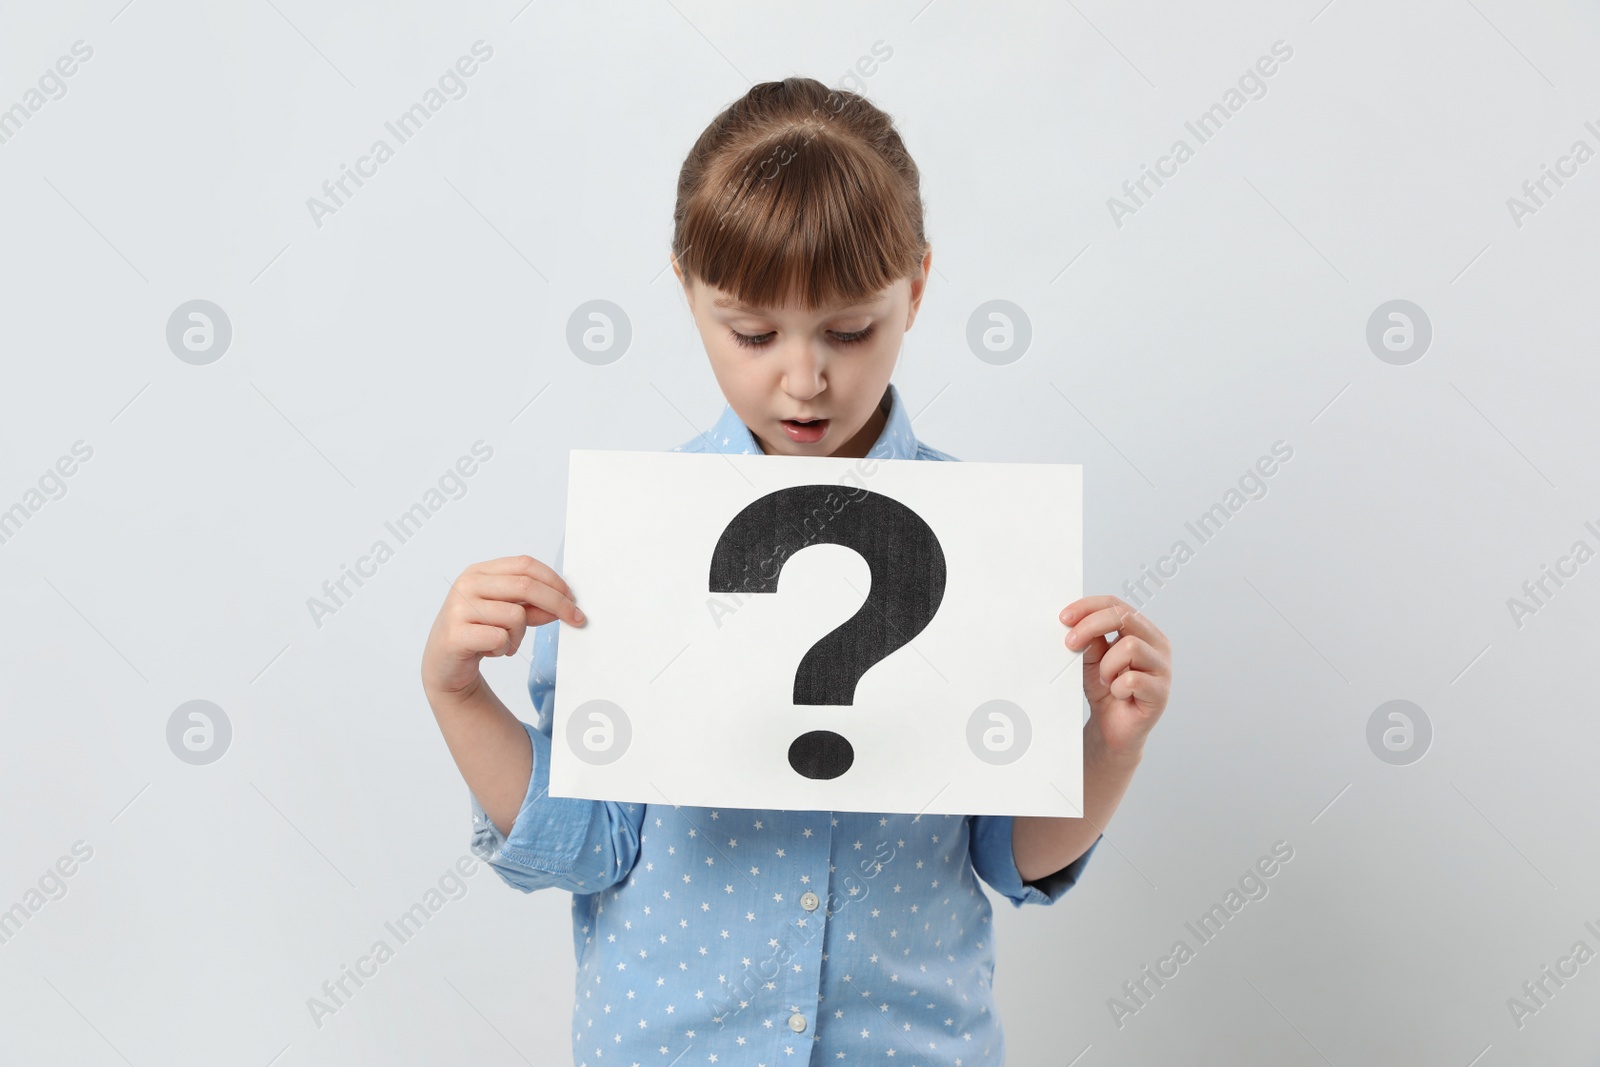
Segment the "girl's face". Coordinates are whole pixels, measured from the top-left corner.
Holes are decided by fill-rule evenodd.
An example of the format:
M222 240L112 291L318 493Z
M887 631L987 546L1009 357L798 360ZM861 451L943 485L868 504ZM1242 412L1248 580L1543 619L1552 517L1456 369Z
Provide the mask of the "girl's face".
M681 282L719 385L728 402L768 455L864 457L881 433L887 417L879 408L896 362L904 335L915 320L931 264L929 249L916 276L900 280L861 304L807 313L791 303L780 308L739 308L727 292L686 278L674 259L673 267ZM820 420L807 427L794 420Z

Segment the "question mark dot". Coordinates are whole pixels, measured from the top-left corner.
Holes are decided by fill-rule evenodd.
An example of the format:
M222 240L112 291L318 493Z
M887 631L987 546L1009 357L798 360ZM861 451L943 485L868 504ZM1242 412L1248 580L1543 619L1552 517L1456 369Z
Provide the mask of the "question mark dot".
M847 739L834 731L818 730L802 734L791 743L788 753L789 764L801 775L814 780L825 780L835 778L843 774L851 767L854 757L853 748Z

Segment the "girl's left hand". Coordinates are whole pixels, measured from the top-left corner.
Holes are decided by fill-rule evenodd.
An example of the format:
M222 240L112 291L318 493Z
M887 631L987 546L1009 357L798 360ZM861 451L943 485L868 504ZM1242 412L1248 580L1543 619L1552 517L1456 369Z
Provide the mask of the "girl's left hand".
M1139 755L1146 738L1167 705L1170 687L1170 641L1149 619L1116 596L1087 596L1071 603L1061 613L1060 620L1069 627L1065 642L1069 649L1082 651L1084 692L1091 706L1091 723L1110 752L1121 755ZM1104 635L1116 630L1118 639L1109 642Z

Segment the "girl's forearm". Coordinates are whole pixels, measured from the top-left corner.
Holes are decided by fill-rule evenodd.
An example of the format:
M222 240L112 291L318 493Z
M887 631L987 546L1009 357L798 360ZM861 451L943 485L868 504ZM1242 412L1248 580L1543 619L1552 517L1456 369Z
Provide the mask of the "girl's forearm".
M443 695L426 694L455 763L474 796L502 836L509 833L524 800L532 771L533 751L525 727L500 700L480 674L477 684L460 694Z
M1092 721L1084 727L1083 818L1018 816L1013 819L1013 850L1017 867L1023 881L1034 881L1061 870L1082 856L1096 840L1116 810L1142 757L1142 751L1128 753L1108 751Z

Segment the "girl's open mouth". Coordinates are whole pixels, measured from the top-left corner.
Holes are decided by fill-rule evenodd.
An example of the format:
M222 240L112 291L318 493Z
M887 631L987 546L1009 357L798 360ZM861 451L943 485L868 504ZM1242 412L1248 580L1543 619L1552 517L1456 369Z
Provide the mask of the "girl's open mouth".
M826 419L818 419L807 422L783 419L782 424L789 437L798 443L814 443L821 440L826 434L830 421Z

